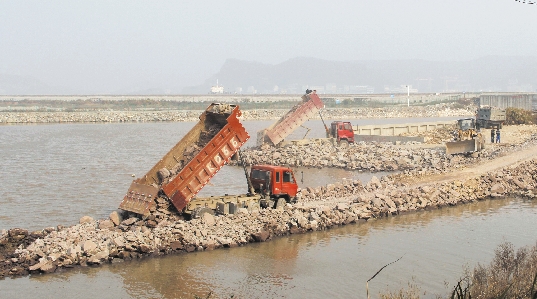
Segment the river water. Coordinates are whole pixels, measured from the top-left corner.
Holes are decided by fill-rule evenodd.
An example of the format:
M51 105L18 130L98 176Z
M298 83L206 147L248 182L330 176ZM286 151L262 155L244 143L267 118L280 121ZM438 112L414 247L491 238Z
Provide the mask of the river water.
M375 299L379 291L404 287L409 281L418 285L426 292L425 298L434 298L434 294L444 294L462 275L464 266L490 262L497 245L508 240L516 246L535 245L537 238L536 222L537 204L513 198L468 204L439 210L420 212L346 226L325 231L292 236L237 248L169 256L102 266L97 268L79 268L50 275L37 275L0 281L1 298L58 297L91 298L192 298L214 292L211 298L289 298L350 298L365 298L365 282L382 266L403 256L401 260L384 269L368 286ZM0 126L0 229L15 227L38 229L48 226L75 224L82 215L104 218L117 207L135 174L142 175L192 127L194 123L135 123L131 124L68 124ZM315 186L348 178L368 180L375 174L336 170L294 169L301 186ZM203 191L203 195L243 193L245 189L242 168L224 167ZM272 124L268 122L244 122L248 131L253 132ZM422 121L410 119L401 120L383 119L374 122L395 123ZM314 122L307 127L320 125ZM374 123L370 120L360 124ZM430 121L446 119L424 119Z

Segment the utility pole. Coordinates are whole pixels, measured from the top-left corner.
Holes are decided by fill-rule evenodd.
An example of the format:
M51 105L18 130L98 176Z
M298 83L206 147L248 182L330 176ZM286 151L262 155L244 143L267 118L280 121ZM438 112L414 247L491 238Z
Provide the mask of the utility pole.
M407 107L409 107L409 85L405 86L407 87Z

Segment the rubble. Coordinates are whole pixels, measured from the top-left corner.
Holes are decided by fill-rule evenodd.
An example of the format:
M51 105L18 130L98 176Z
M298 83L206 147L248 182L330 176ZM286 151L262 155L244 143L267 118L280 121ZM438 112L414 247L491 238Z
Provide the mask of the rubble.
M469 155L446 155L444 146L440 144L436 147L422 147L411 144L395 145L391 143L368 143L362 142L351 144L346 148L339 148L334 146L326 139L312 139L309 144L301 145L290 145L283 147L276 147L265 144L260 147L249 148L241 151L244 160L247 165L264 164L322 168L327 167L333 167L357 171L385 172L442 173L454 168L458 168L493 159L506 153L514 151L526 145L537 142L537 133L526 134L520 144L507 146L499 145L489 145L482 151ZM230 165L238 165L240 161L231 161Z

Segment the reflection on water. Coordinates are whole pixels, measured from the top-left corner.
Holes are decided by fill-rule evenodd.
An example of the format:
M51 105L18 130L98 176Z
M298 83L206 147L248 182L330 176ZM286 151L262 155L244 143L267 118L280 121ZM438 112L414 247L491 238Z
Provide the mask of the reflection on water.
M12 298L25 298L38 294L45 297L53 297L62 290L61 294L77 294L78 290L91 292L91 297L117 298L194 298L194 295L205 296L211 291L215 294L210 298L229 298L234 295L240 298L316 298L339 297L365 298L365 282L382 266L403 256L400 261L386 268L368 285L373 295L384 289L394 290L405 286L411 279L428 293L424 298L435 298L434 294L446 294L445 281L451 286L462 276L463 266L489 262L497 245L505 241L511 242L517 247L536 244L537 231L526 228L534 227L537 214L537 203L513 199L483 201L444 209L413 213L346 226L324 231L278 238L266 243L258 243L236 248L161 257L109 265L97 268L81 268L58 274L0 280L0 289Z

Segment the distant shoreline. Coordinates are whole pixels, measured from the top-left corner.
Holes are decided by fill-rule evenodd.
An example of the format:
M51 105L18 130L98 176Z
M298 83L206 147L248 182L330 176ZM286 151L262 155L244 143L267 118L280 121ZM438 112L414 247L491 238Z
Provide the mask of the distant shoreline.
M0 112L0 124L34 124L57 123L113 123L160 122L194 122L198 120L202 110L162 110L158 111L92 111L58 112L54 111L48 112L12 112L6 111ZM323 118L331 119L335 118L348 119L387 118L434 117L469 116L473 115L475 108L471 107L461 108L453 108L446 104L441 105L398 107L370 108L329 108L321 110ZM242 110L242 120L271 120L278 119L286 113L289 109L254 109L250 110ZM311 119L320 119L318 114Z

